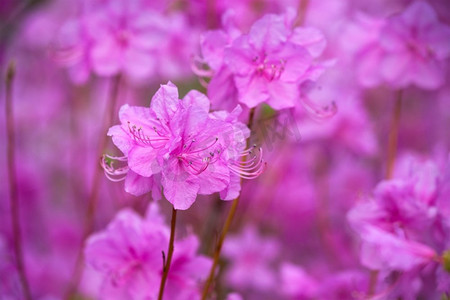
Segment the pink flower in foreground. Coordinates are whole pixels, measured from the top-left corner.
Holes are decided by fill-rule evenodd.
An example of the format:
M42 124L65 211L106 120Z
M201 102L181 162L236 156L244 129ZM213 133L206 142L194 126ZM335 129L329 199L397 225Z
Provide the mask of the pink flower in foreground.
M262 154L252 148L245 150L245 141L249 134L248 128L236 120L240 112L239 108L231 114L224 112L209 113L210 99L196 91L191 91L182 100L178 99L177 87L169 83L162 86L153 97L150 108L123 106L119 113L121 125L113 126L108 133L112 138L115 145L123 152L124 156L116 159L127 162L127 166L120 169L114 169L105 161L104 167L107 175L114 180L115 175L127 175L117 180L125 179L125 189L136 196L153 190L159 190L162 184L165 197L173 204L175 209L186 209L190 207L198 194L208 195L219 191L223 200L231 200L239 194L240 186L240 177L250 179L259 175L263 170ZM250 157L246 162L240 162L243 156Z
M150 206L146 217L142 218L134 212L126 209L119 212L115 218L104 231L94 234L88 239L85 251L87 264L95 269L100 275L102 279L100 294L100 299L154 299L158 295L162 272L163 264L162 252L167 251L167 246L169 242L169 229L164 223L163 219L154 206ZM175 241L174 254L166 287L165 294L168 299L191 299L199 297L199 284L206 276L211 264L210 259L196 254L199 243L195 236L189 236L182 240Z
M416 1L410 5L400 14L396 14L384 21L377 21L365 22L366 26L370 23L373 38L366 41L366 46L362 48L357 57L359 76L363 85L372 86L384 81L396 88L401 88L413 85L426 89L435 89L444 84L446 59L450 56L450 26L440 22L435 11L426 1Z
M202 49L205 63L209 64L214 74L209 85L208 95L219 107L230 106L222 104L232 101L234 103L242 103L251 108L265 102L276 110L292 107L299 101L302 83L316 80L323 70L323 66L317 65L313 59L320 56L326 45L324 37L318 30L311 28L298 28L292 29L293 15L290 10L286 15L278 15L268 14L253 24L248 34L237 34L236 29L227 23L226 31L217 30L209 32L203 36ZM223 88L225 84L228 88L228 92L224 93ZM230 100L230 96L236 98Z

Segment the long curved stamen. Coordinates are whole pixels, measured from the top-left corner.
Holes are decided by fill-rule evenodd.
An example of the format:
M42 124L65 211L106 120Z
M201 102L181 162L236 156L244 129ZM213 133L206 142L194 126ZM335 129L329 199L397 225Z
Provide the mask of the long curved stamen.
M198 175L205 171L209 165L215 163L219 158L221 153L221 149L212 149L217 143L219 139L216 137L214 141L210 144L204 147L199 149L195 149L193 145L196 143L195 139L191 140L190 144L185 144L183 147L183 153L177 157L183 162L185 167L188 172L194 175ZM206 151L211 150L204 156L202 156L201 153L208 152Z
M243 173L232 170L231 171L235 174L239 176L241 178L250 180L253 179L257 178L258 176L264 172L266 164L265 166L264 164L264 169L261 170L256 173L243 174Z
M230 162L228 166L231 172L245 179L253 179L257 177L264 172L265 168L266 168L266 164L263 160L263 152L261 148L258 149L258 155L253 154L253 149L254 151L255 146L243 151L239 156L244 157L250 154L254 155L247 160L239 161L234 161Z
M153 138L151 138L145 134L144 133L141 127L137 128L136 125L131 125L131 124L128 120L128 126L130 134L132 135L135 141L144 145L149 146L156 149L163 148L164 144L158 147L153 143L158 142L164 142L169 140L170 139L166 137L156 129L156 127L153 128L159 137Z
M161 137L166 138L164 134L163 136L163 133L160 132L156 127L157 126L153 126L153 128L156 134ZM162 125L161 121L159 121L161 124Z
M232 169L240 171L243 173L247 171L254 171L256 167L257 168L259 169L263 163L262 159L261 161L260 159L259 163L252 166L246 167L242 167L234 165L230 165L230 168L234 168Z
M199 168L195 167L193 162L192 161L188 161L190 162L187 162L187 167L192 169L195 172L193 173L189 172L194 175L198 175L205 171L209 165L210 164L209 162L205 162L204 165Z
M252 158L246 161L231 162L235 165L238 166L246 167L251 166L257 164L258 157L257 156L253 156Z
M211 162L211 159L208 157L202 158L196 157L198 158L189 159L186 157L181 157L180 155L179 159L182 161L188 172L194 175L198 175L205 171ZM200 166L196 165L200 164Z
M194 151L190 151L189 154L193 154L205 151L207 150L216 144L218 140L217 136L214 141L213 141L211 145L209 145L202 149L198 149Z
M308 113L309 113L314 117L319 120L325 120L330 118L334 116L337 112L337 107L335 103L336 102L333 102L329 105L324 106L320 106L317 104L312 103L307 97L303 97L302 101L301 102Z
M193 144L194 143L197 141L194 139L192 139L189 144L184 144L183 147L183 152L189 151Z
M108 155L106 155L106 154L102 156L101 165L104 171L106 177L110 180L114 182L118 182L124 180L129 170L129 167L127 166L116 168L114 166L114 161L126 162L127 161L127 157L126 156L120 157L116 157Z
M205 61L198 56L195 56L191 61L191 68L194 73L195 74L200 77L204 77L208 78L213 76L215 71L206 69L204 66L206 63Z
M265 163L261 165L261 168L256 171L252 172L244 172L232 169L231 167L230 170L230 171L242 178L245 179L254 179L256 178L264 172L266 168L266 163Z
M200 77L199 76L198 80L202 87L203 86L206 90L208 87L208 83L204 78Z
M241 157L247 156L248 154L252 153L252 150L253 152L255 148L256 150L256 145L253 145L253 146L241 152L238 156Z
M254 165L255 166L245 168L234 165L229 165L229 168L236 172L237 172L241 173L239 174L250 175L254 173L257 173L264 165L265 164L263 160L260 160L258 164Z

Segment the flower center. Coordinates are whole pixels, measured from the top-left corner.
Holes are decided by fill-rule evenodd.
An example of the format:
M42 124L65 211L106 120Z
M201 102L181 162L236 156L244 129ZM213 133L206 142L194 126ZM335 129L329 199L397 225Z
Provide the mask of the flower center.
M263 76L264 77L268 80L270 81L279 79L283 72L285 68L285 60L281 59L277 60L273 60L269 59L265 55L261 57L256 55L253 59L253 63L255 67L255 71L259 76Z
M220 145L216 146L218 139L217 137L212 141L208 140L200 143L193 139L189 142L183 145L181 152L177 157L183 164L186 170L190 173L194 175L198 175L205 171L209 165L217 161L221 153Z
M231 172L237 175L242 178L247 179L253 179L257 177L264 172L267 164L263 161L263 157L262 148L256 149L255 145L244 151L239 155L239 160L229 162L228 166Z
M117 41L120 46L124 47L124 48L128 46L130 37L131 35L129 31L125 29L122 29L117 32L116 37Z

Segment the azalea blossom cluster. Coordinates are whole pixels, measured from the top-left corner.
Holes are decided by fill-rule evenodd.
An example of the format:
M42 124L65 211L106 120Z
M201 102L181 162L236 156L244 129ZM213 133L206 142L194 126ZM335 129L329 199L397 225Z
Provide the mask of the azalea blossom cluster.
M138 196L154 190L152 194L155 200L161 198L161 185L165 198L177 209L187 210L196 199L197 194L208 195L219 192L222 200L232 200L238 196L240 189L240 178L256 178L263 170L262 152L259 156L254 155L245 162L241 162L242 157L251 156L252 148L246 150L246 139L249 135L249 129L236 119L242 110L238 105L231 113L224 111L209 112L210 102L206 96L196 91L190 91L182 100L178 99L177 87L170 83L161 86L152 99L150 108L123 106L118 113L122 124L111 127L108 133L125 156L116 158L120 161L127 161L127 166L116 169L104 162L105 173L114 181L120 179L112 176L125 175L125 191Z
M355 0L163 1L137 0L39 0L26 5L7 0L0 4L0 66L2 71L0 113L0 202L0 299L164 299L168 300L215 299L238 300L245 299L450 299L450 90L450 7L446 0L392 0L372 1Z

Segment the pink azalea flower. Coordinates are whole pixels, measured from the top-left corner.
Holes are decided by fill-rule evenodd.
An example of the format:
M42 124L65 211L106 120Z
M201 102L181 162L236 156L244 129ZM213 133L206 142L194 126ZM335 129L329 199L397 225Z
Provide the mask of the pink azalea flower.
M361 263L365 266L373 270L388 269L402 271L407 271L424 264L431 262L436 255L436 252L431 248L423 244L400 237L380 229L374 226L364 226L360 228L363 241L361 251Z
M157 297L162 273L163 263L162 252L166 251L169 240L169 228L165 225L162 217L158 212L155 206L150 206L145 218L140 217L134 212L127 209L120 211L104 231L93 234L88 240L85 250L86 262L99 273L102 278L102 283L100 293L100 299L152 299ZM210 259L195 254L199 244L196 236L189 236L184 239L175 242L173 258L166 287L166 296L170 299L190 299L199 297L199 289L198 282L205 278L211 264Z
M262 172L264 167L261 152L254 154L253 148L245 150L245 140L249 134L248 128L237 120L240 109L229 115L225 112L209 113L209 101L207 97L195 91L189 92L183 100L179 100L176 86L170 83L160 88L153 98L150 108L123 106L119 114L122 124L112 127L108 133L117 147L123 152L124 156L117 159L128 164L122 168L116 169L104 162L106 174L111 176L127 174L125 180L125 189L132 194L139 195L163 187L165 197L173 204L175 209L186 209L190 207L198 194L210 194L223 191L222 196L224 200L231 200L239 194L240 186L240 178L254 178ZM246 163L241 162L242 156L252 156Z
M426 1L415 1L400 14L394 15L384 21L373 21L365 24L372 24L374 39L364 42L365 46L363 46L357 60L360 78L363 85L372 86L384 81L396 88L402 88L413 84L424 89L436 89L444 83L445 75L445 61L450 55L450 26L440 22L435 11Z
M80 15L63 24L60 31L57 35L55 57L57 61L68 68L73 79L77 82L86 82L91 71L100 76L109 76L121 73L136 82L140 82L155 75L170 76L179 76L191 71L185 66L189 60L191 50L195 43L195 37L187 27L186 21L181 14L165 14L162 6L149 1L141 0L126 1L122 0L106 1L97 0L92 2L86 2L82 7Z
M444 245L445 238L437 234L443 225L441 216L437 209L437 196L441 187L437 184L440 182L436 166L429 161L421 161L417 158L406 157L400 160L397 166L396 178L389 180L383 181L375 188L373 200L359 203L348 215L349 221L362 240L361 261L364 265L372 269L410 271L416 267L425 265L433 261Z
M316 80L323 70L323 66L316 64L313 59L321 55L326 45L323 35L317 30L313 28L292 28L295 14L291 11L284 15L277 15L269 14L254 23L248 34L237 34L235 29L229 25L222 31L208 32L204 37L202 46L205 62L209 64L214 74L209 85L209 97L220 105L224 102L242 103L251 108L263 103L267 103L275 109L294 107L300 96L301 84L311 80ZM228 93L223 92L224 85L229 86ZM236 99L229 100L229 95Z
M93 69L98 75L108 76L122 72L136 78L149 76L156 62L151 53L158 43L163 40L158 31L159 23L165 22L162 16L148 9L142 1L109 1L100 6L103 8L94 7L87 18L87 30L90 38L92 38L92 48L88 56L92 62Z
M208 91L208 97L213 101L211 106L215 109L222 109L230 111L236 106L237 102L238 92L234 83L232 73L224 62L224 53L227 48L231 46L234 40L242 35L241 31L235 27L235 17L233 11L228 11L222 16L223 29L213 30L208 31L201 36L200 43L202 57L197 57L196 62L193 66L193 71L199 76L201 81ZM209 83L203 82L203 78L211 78ZM207 70L202 69L201 65L207 65L209 69Z
M450 26L440 23L436 13L432 7L426 2L422 1L417 1L407 7L405 11L400 15L394 16L390 18L381 33L381 46L385 53L381 66L381 72L383 77L389 82L398 87L402 87L410 84L414 84L420 87L430 89L434 89L442 85L444 81L445 71L443 65L443 61L450 56Z
M276 109L280 109L294 106L299 96L299 90L298 83L304 80L304 76L311 64L312 59L306 49L287 42L287 30L278 16L268 15L253 25L248 36L244 36L236 40L225 54L225 60L234 76L234 80L239 94L239 101L250 107L254 107L261 103L267 103Z

